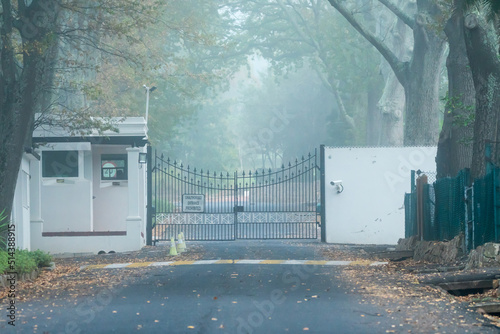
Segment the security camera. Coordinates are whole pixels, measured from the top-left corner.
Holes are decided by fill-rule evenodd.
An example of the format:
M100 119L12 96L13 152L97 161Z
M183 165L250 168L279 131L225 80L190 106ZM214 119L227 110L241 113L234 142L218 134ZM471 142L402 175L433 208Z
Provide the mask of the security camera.
M335 187L337 191L338 194L339 192L339 194L343 192L344 188L342 184L342 180L335 180L337 181L332 181L330 182L331 186Z

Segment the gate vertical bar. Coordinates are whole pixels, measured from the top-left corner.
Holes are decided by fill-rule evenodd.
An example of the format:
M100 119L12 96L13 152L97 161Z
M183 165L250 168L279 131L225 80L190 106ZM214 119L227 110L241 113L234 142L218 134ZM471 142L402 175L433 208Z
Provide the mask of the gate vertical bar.
M325 196L326 192L325 185L326 180L325 179L325 146L321 144L320 149L320 192L321 190L320 198L321 202L320 206L321 228L321 241L326 242L326 205Z
M237 171L235 171L234 174L234 183L233 200L234 220L234 240L238 239L238 222L237 218L238 212L238 178Z
M315 214L314 219L316 225L315 232L315 238L319 237L318 236L318 231L317 227L321 225L318 224L318 215L320 215L320 212L318 212L318 180L320 176L317 169L318 168L318 164L317 159L318 159L317 148L315 148L314 157L314 164L312 167L309 162L309 167L310 171L312 169L311 177L314 184L314 186L310 188L310 193L311 191L310 197L314 199L314 210Z
M151 246L152 244L152 221L153 217L152 198L152 147L148 143L147 148L147 198L146 231L146 245Z

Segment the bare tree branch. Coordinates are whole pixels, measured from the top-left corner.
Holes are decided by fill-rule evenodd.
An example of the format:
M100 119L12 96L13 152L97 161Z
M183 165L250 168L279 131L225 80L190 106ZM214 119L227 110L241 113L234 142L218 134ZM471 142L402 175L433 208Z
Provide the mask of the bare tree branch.
M415 20L405 13L395 4L392 1L388 0L379 0L379 2L383 4L385 6L391 11L401 20L408 26L412 29L413 29L415 24Z
M377 49L390 65L399 81L404 87L407 83L407 78L406 74L408 63L400 61L397 56L393 53L381 39L377 37L372 33L357 20L348 10L339 0L329 0L330 4L339 11L339 12L365 39Z

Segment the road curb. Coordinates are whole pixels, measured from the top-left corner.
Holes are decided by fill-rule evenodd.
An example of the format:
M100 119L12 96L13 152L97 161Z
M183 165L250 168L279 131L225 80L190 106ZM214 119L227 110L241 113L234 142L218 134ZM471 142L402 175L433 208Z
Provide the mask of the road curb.
M121 263L107 264L87 265L80 267L81 270L106 269L140 268L149 267L172 266L197 265L218 265L225 264L270 265L308 265L331 266L379 266L388 264L388 262L384 262L364 260L351 261L307 260L257 260L241 259L239 260L203 260L181 261L151 262Z

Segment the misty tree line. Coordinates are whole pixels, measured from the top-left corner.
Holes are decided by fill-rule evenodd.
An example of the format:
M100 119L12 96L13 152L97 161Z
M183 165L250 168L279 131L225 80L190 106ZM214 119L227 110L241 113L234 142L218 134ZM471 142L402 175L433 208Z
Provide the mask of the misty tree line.
M322 144L335 146L438 145L437 165L439 177L454 175L462 168L471 167L473 177L484 173L484 146L487 141L498 142L499 113L498 2L465 0L352 0L228 0L214 1L99 0L92 2L81 0L2 0L0 11L0 207L10 212L18 170L25 147L31 147L31 133L35 127L50 124L69 128L72 133L84 135L90 128L111 129L113 124L96 120L90 116L144 116L145 96L142 84L159 87L151 96L149 119L150 137L155 147L185 163L209 169L232 169L277 168L288 161L298 159ZM493 160L498 162L500 145L494 145Z
M188 162L207 164L216 156L223 157L218 167L273 167L299 156L306 150L324 143L337 146L424 145L438 145L437 167L438 177L453 176L462 168L471 168L473 178L484 173L484 146L489 141L493 143L493 160L498 161L498 125L496 72L498 68L497 14L499 5L493 1L451 0L391 1L387 0L331 1L312 0L240 1L220 2L218 14L231 14L224 24L228 27L231 52L225 55L232 59L245 55L230 82L229 93L210 96L210 107L200 106L195 117L211 117L197 123L198 127L181 127L184 131L177 141L167 142L180 148L178 155L188 151L191 156L182 157ZM271 131L269 124L279 108L293 115L307 115L289 118L284 131ZM210 134L208 142L218 141L226 146L208 145L199 150L201 139L184 141L190 131ZM255 69L260 60L264 62L259 72ZM312 105L310 98L319 91ZM249 76L237 79L244 72ZM236 154L239 164L234 166ZM175 148L165 147L176 153Z

